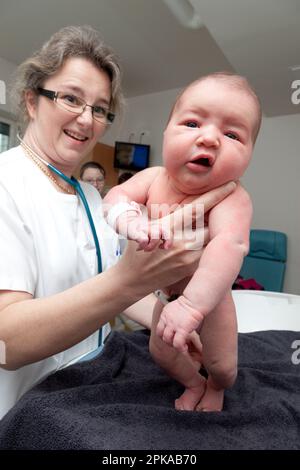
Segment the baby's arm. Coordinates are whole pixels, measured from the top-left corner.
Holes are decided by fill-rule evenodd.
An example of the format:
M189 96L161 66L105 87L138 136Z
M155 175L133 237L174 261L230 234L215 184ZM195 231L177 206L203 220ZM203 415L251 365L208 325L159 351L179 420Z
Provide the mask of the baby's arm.
M151 240L149 238L149 226L147 217L143 216L141 211L139 205L146 205L151 184L161 171L161 167L151 167L134 175L134 176L122 184L112 188L104 198L104 213L108 222L118 233L131 240L137 241L141 249L148 247L152 248Z
M169 344L173 344L178 350L183 351L187 350L186 339L190 332L199 328L206 315L216 307L231 287L240 270L243 260L249 249L249 235L252 213L252 204L249 196L239 183L236 190L219 204L210 211L209 220L210 241L206 247L200 260L199 265L191 280L184 290L182 295L175 301L168 304L163 311L156 332Z

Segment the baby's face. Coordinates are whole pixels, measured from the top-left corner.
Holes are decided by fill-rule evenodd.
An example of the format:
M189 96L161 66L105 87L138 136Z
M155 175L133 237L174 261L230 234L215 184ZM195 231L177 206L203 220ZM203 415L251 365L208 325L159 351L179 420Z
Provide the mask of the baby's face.
M253 133L257 120L257 110L254 100L246 91L235 88L227 83L211 79L207 79L188 88L183 94L176 105L170 120L164 133L163 152L164 164L175 184L178 189L187 194L195 194L209 190L231 180L238 180L247 168L250 160L253 148Z

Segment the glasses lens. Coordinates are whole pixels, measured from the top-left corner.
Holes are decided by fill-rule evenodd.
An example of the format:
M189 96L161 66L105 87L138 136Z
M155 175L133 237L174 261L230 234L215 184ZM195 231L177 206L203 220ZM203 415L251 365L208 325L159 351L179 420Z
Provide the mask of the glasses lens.
M114 114L109 111L101 106L94 106L93 109L93 116L96 121L106 124L108 124L112 123L114 118Z
M68 111L80 114L83 110L85 105L85 102L76 96L74 95L62 92L58 92L56 100L57 104Z
M80 98L72 94L63 92L57 92L56 102L60 107L69 111L73 113L80 114L85 110L86 106L92 107L92 113L93 117L96 121L106 125L112 123L115 117L115 115L108 110L101 106L94 106L88 105Z
M92 184L94 183L99 184L103 182L104 180L104 178L96 178L94 179L90 178L88 179L84 179L84 181Z

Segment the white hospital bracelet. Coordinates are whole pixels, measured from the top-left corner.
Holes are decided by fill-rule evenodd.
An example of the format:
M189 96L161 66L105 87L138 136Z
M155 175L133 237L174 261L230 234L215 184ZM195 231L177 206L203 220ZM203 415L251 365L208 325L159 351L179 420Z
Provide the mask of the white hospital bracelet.
M133 201L129 203L127 202L121 202L114 205L109 209L106 219L108 224L113 228L115 229L115 226L117 218L123 213L129 211L134 211L138 214L136 215L140 215L143 213L142 212L139 206L140 205Z

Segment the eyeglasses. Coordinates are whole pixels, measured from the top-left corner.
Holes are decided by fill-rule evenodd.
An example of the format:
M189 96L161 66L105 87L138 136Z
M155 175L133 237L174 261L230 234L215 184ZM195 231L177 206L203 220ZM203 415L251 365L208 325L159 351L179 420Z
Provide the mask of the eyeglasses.
M104 178L94 178L96 179L90 178L85 178L87 179L83 179L83 181L88 183L92 184L94 183L99 184L104 182Z
M100 105L95 106L89 105L82 99L70 93L57 91L57 92L38 87L39 94L57 103L57 105L66 110L75 114L79 115L85 111L86 107L90 107L92 111L92 115L95 120L103 124L110 124L114 121L115 115L114 113Z

